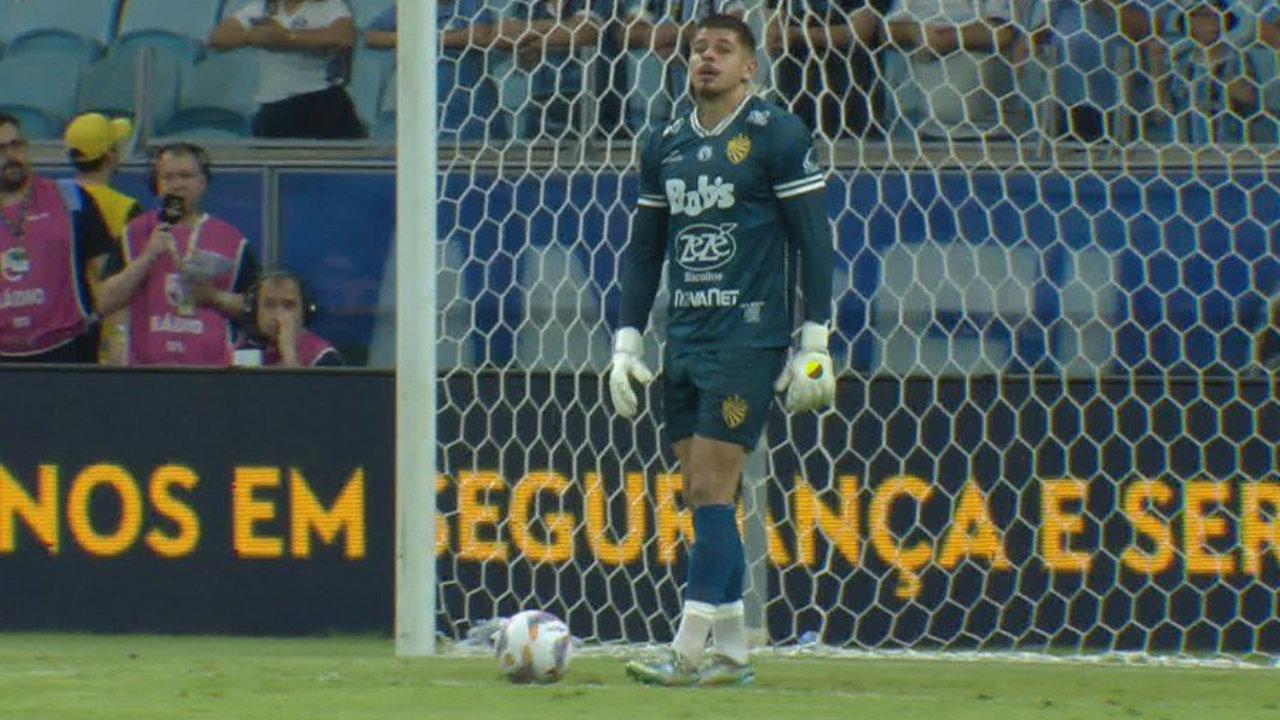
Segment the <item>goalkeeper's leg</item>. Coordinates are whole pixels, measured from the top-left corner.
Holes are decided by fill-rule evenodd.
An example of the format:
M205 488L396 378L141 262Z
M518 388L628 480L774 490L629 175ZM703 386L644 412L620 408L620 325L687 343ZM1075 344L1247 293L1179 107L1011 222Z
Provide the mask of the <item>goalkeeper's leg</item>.
M747 455L761 435L772 399L772 380L785 358L783 352L771 350L741 350L698 353L693 357L669 353L667 362L666 423L684 478L684 498L693 509L695 541L690 552L684 609L670 659L657 663L628 665L628 672L637 679L665 685L750 681L741 598L746 559L736 520L736 499ZM716 657L697 674L713 627L716 635ZM696 388L696 416L679 411L689 409L688 384Z
M690 552L684 604L680 624L673 642L671 656L652 661L633 661L627 665L627 673L639 681L661 685L692 685L703 681L699 672L708 639L717 620L717 612L734 572L743 561L743 550L737 527L734 500L740 475L746 460L746 453L742 446L699 436L677 442L675 446L685 479L684 496L692 507L695 540Z

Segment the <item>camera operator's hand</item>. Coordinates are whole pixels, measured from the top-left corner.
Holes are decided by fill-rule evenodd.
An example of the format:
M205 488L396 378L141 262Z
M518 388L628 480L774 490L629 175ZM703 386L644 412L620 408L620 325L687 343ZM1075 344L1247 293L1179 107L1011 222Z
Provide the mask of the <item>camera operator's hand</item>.
M152 232L140 259L149 264L153 262L167 252L177 260L176 241L168 225L159 225Z
M297 352L297 342L302 329L298 316L288 313L283 313L278 316L278 329L276 337L276 343L280 354L282 366L291 367L296 367L300 365Z

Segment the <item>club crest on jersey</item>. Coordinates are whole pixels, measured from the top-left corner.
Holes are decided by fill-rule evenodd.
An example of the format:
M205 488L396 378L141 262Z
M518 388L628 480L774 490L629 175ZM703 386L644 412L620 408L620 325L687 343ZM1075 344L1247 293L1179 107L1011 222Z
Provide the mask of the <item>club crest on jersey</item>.
M806 173L815 173L819 171L820 167L815 147L808 150L803 162L803 168Z
M702 145L697 152L697 160L704 162L709 161L713 153L709 145Z
M735 395L725 399L722 403L722 415L726 426L730 429L736 429L744 423L748 413L748 406L745 400L739 396Z
M683 230L676 239L675 253L678 264L687 271L702 272L717 269L728 263L736 254L736 241L733 234L736 224L730 223L721 225L701 224L691 225Z
M729 140L726 149L726 155L730 162L736 165L741 163L748 158L751 148L751 142L749 137L745 134L741 134Z
M699 175L697 179L697 187L692 189L687 186L684 180L677 178L668 179L664 185L669 205L669 213L674 216L683 215L695 217L708 210L732 208L735 204L734 184L724 182L718 175L714 181L704 175Z
M31 272L31 263L25 248L15 247L4 252L0 259L0 271L5 279L11 282L18 282Z

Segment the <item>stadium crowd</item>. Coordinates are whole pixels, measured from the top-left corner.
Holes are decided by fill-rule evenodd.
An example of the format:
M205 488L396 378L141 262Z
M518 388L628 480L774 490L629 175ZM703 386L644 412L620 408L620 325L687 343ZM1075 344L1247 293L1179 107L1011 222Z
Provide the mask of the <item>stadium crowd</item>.
M1023 138L1030 134L1087 141L1216 142L1275 142L1280 98L1276 55L1280 45L1280 14L1273 0L768 0L748 6L739 0L446 0L438 4L443 140L492 144L514 138L552 141L584 134L625 139L681 110L687 78L684 59L692 23L712 10L750 16L766 41L767 59L758 84L830 138L953 140ZM56 11L68 0L0 0L0 108L23 119L32 137L52 139L76 112L130 110L128 103L102 101L104 80L123 97L140 78L128 62L141 48L154 48L149 135L211 138L392 139L395 119L395 0L86 0L78 16ZM71 90L31 90L31 74L56 86L69 71ZM70 69L49 61L53 53L72 60Z

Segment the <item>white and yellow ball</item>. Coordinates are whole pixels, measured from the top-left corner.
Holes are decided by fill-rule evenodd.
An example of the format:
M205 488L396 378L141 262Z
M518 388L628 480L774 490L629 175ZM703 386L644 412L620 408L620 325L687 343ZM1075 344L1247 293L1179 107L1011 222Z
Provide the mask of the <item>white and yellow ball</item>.
M564 676L569 666L572 652L572 636L567 625L554 615L543 611L527 610L516 614L507 621L495 638L495 655L500 671L511 682L521 684L536 683L541 684L554 683Z

